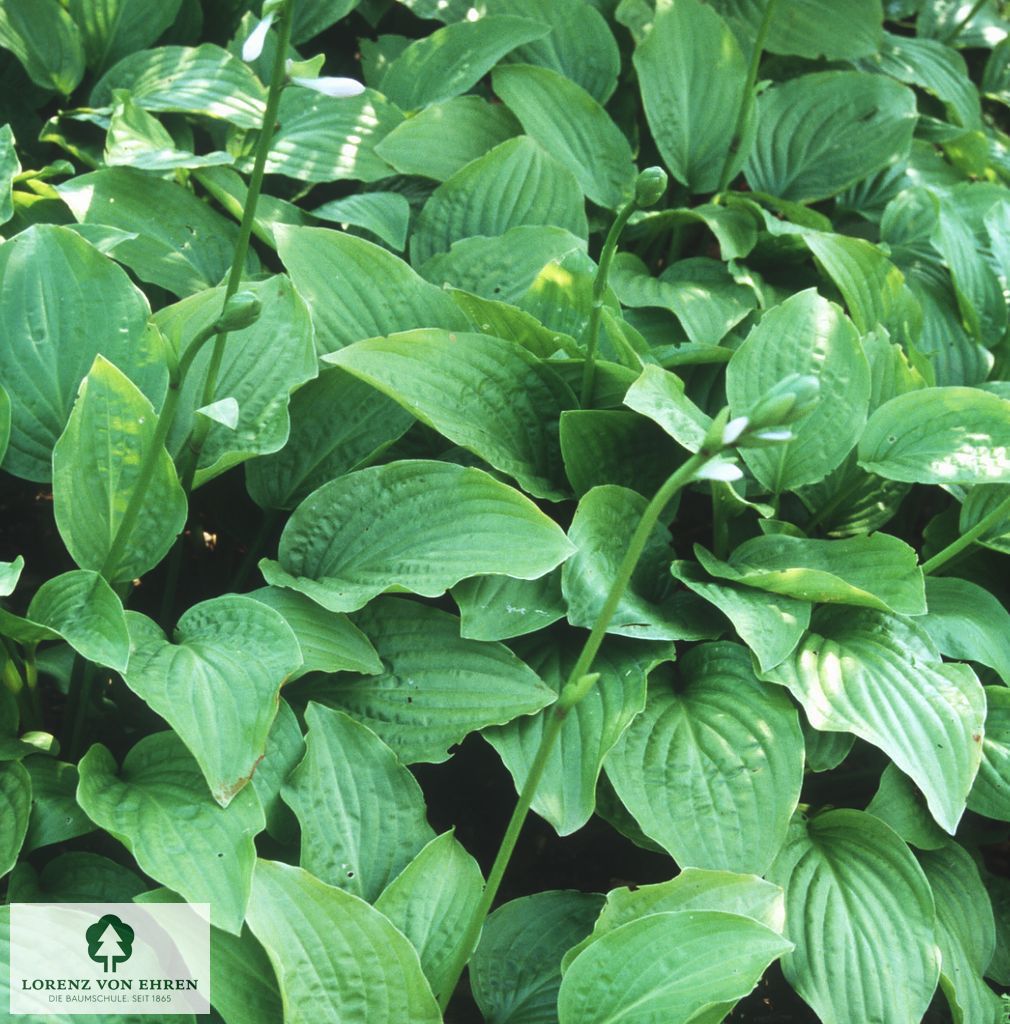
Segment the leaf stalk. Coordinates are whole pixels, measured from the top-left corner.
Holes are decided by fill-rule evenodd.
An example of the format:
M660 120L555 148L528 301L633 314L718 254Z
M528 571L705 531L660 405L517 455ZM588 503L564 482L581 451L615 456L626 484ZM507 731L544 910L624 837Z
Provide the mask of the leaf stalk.
M973 544L991 528L1002 520L1010 517L1010 497L1007 497L994 508L969 530L924 563L922 567L924 574L928 575L934 572L952 559Z

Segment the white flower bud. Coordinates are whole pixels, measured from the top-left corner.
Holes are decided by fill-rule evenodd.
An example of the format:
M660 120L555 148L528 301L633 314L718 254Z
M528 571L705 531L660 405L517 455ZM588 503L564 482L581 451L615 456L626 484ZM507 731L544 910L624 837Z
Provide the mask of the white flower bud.
M248 63L255 61L262 53L267 35L275 16L271 14L261 19L247 38L242 49L242 59Z
M327 96L339 98L347 98L359 95L365 91L365 86L354 79L338 77L330 77L310 78L294 77L290 79L293 84L316 91Z
M714 460L705 464L695 472L695 479L729 482L737 481L743 478L743 472L738 466L730 461Z
M734 444L746 430L750 423L748 416L741 416L733 419L728 422L723 429L721 441L723 446L730 446Z

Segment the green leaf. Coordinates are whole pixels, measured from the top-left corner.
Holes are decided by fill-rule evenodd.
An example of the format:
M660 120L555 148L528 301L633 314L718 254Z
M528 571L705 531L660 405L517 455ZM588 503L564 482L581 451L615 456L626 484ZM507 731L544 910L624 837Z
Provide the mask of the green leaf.
M515 227L526 225L548 225L566 229L582 239L588 234L583 195L576 178L567 168L532 139L523 136L506 141L465 166L436 189L418 215L410 247L412 263L418 267L435 254L448 252L453 243L475 235L498 236Z
M566 496L566 488L559 484L562 474L557 422L564 408L576 405L575 396L548 366L517 343L482 334L427 329L359 342L323 358L382 391L405 407L409 413L501 471L514 477L523 489L537 497L559 500Z
M279 174L305 182L325 182L347 179L370 182L390 176L393 169L375 153L375 146L403 121L403 113L380 93L368 89L359 96L336 98L306 88L290 85L282 94L278 118L281 128L273 135L266 165L266 173ZM251 170L253 159L252 145L257 135L246 137L240 170Z
M32 796L31 778L27 770L17 761L0 763L0 803L3 813L0 818L0 877L6 875L17 861L29 825Z
M657 146L670 173L693 193L712 192L720 187L724 165L729 161L729 172L736 174L752 143L752 123L745 124L743 139L734 136L747 76L746 61L732 33L716 12L696 0L678 0L675 4L658 7L652 29L634 53L634 64L638 75L644 110Z
M567 968L558 997L558 1024L642 1024L662 1020L686 1021L718 1006L720 1015L725 1015L727 1007L753 990L770 964L792 948L780 935L751 918L714 911L686 911L651 914L608 932L585 949Z
M125 669L129 654L129 640L121 601L106 581L97 573L85 570L75 570L51 578L43 583L32 599L24 618L0 609L0 632L26 646L33 646L44 640L62 639L87 660L121 671Z
M354 472L320 487L293 512L281 537L278 562L263 560L260 564L268 583L298 590L332 611L352 611L364 606L373 597L395 586L429 597L437 597L464 578L491 573L536 580L570 556L572 549L557 525L518 492L479 470L446 463L419 460L398 462Z
M816 482L838 466L857 441L865 423L870 391L869 367L856 329L837 307L810 289L799 292L767 312L729 362L726 374L726 392L732 416L747 415L767 391L790 373L813 374L820 382L819 400L812 412L791 427L795 440L766 449L746 449L740 454L763 486L776 493Z
M181 5L180 0L69 0L67 7L70 14L79 27L89 68L101 70L153 44L175 21ZM150 60L153 54L164 52L161 48L143 55ZM92 106L102 106L103 101L92 98ZM130 83L123 87L133 88Z
M951 202L941 200L939 217L931 239L933 246L942 254L950 272L957 304L964 326L972 337L989 345L993 337L1002 335L1007 325L1007 308L1001 285L994 269L980 252L976 234Z
M808 232L803 235L803 240L842 294L853 322L859 331L865 335L881 324L899 338L914 337L918 310L915 301L905 284L904 275L884 254L878 247L863 239L824 232Z
M798 801L803 771L803 740L795 708L756 679L747 649L735 644L718 643L692 648L678 663L675 690L667 679L653 678L645 711L634 721L606 759L605 768L611 783L646 835L660 843L679 864L760 874L767 869L781 846Z
M74 178L56 188L80 224L96 224L136 234L136 238L126 239L115 246L115 258L131 269L142 280L159 286L179 296L184 296L218 284L228 272L232 261L238 228L182 186L130 168L109 168ZM256 257L250 255L246 264L250 271L257 269ZM157 217L151 217L151 210L157 210Z
M939 953L934 941L934 903L926 877L905 844L890 828L867 813L851 810L834 810L794 824L788 842L769 873L769 880L783 887L786 894L786 934L796 945L796 950L781 960L786 979L825 1024L874 1019L886 1024L913 1024L922 1018L931 1000L938 979Z
M806 711L812 726L823 731L848 731L883 750L920 788L937 823L953 835L981 761L981 738L986 701L981 685L968 665L942 664L925 631L910 620L871 610L836 606L816 610L810 632L791 658L766 674L766 679L787 686Z
M907 84L920 86L930 92L946 105L957 123L966 128L981 128L982 120L978 91L971 80L964 57L950 46L933 39L919 38L883 33L883 45L878 53L862 63L867 70L877 70Z
M794 55L811 59L843 60L869 56L877 51L884 37L882 29L883 15L881 0L791 0L774 10L765 46L770 53ZM716 0L713 6L738 25L749 42L755 37L764 13L763 0Z
M277 711L279 689L301 664L301 654L295 635L279 613L247 597L231 594L194 604L179 620L171 642L152 620L134 611L128 614L131 648L124 680L134 692L171 725L198 762L216 801L224 807L246 786L265 752L268 734Z
M507 55L504 63L519 63L539 66L556 71L580 86L601 104L605 104L616 88L621 62L618 46L602 11L582 0L553 0L548 6L536 0L483 0L488 13L519 15L537 20L551 29L547 35L521 46Z
M467 164L520 132L520 126L511 113L501 104L492 104L479 96L465 95L426 107L394 128L376 147L376 154L402 174L410 174L445 181Z
M134 103L126 90L116 90L105 144L104 163L109 166L125 166L159 172L231 164L234 160L228 153L217 151L198 156L189 150L179 148L169 131L152 115Z
M641 416L623 411L586 409L564 411L560 419L560 439L566 474L577 495L582 496L597 485L614 484L634 489L646 496L654 494L669 475L670 467L676 465L682 453L666 434Z
M305 755L305 746L300 725L290 706L282 697L279 701L278 711L268 737L265 755L253 775L252 786L258 797L265 813L267 832L280 842L288 842L296 839L298 825L293 815L281 797L281 790L288 777Z
M59 855L48 861L38 874L27 862L20 863L10 877L9 902L129 902L151 884L136 873L108 858L87 852L72 852Z
M116 89L128 89L132 102L146 111L180 113L215 118L246 129L260 129L265 110L265 90L248 66L222 48L212 44L204 44L196 47L165 46L132 54L112 67L95 86L91 94L91 105L96 107L109 105Z
M57 0L5 0L0 9L0 46L16 56L33 82L43 89L61 93L66 98L76 88L85 71L85 55L80 32L72 19Z
M746 318L756 305L754 290L736 282L723 263L703 257L681 260L670 265L654 278L640 258L630 253L620 253L615 260L612 272L612 286L623 304L632 308L655 307L668 309L675 314L689 339L696 344L717 346L731 329Z
M422 326L459 330L467 329L466 317L443 291L419 278L407 264L377 245L332 230L278 226L276 233L279 254L299 293L309 306L317 336L317 352L329 352L359 340L385 335ZM385 282L381 297L374 289L377 279Z
M993 669L1010 686L1010 654L1006 647L1006 639L1010 634L1010 614L993 594L974 583L957 578L932 576L925 579L928 613L919 621L942 654L955 659L976 661Z
M924 579L915 550L896 537L879 533L871 536L837 540L812 540L784 535L770 535L753 538L736 547L726 563L716 559L700 546L696 547L696 556L710 575L804 601L846 604L910 615L922 615L926 610Z
M14 181L22 170L16 149L14 136L11 128L8 124L0 127L0 224L4 224L14 216L14 209L12 193Z
M964 533L971 529L1010 495L1010 489L1006 485L992 484L980 484L971 487L961 508L958 526L959 532ZM995 523L978 538L978 544L1003 553L1010 553L1010 516Z
M426 819L424 797L416 780L374 732L342 712L310 702L305 714L307 724L306 755L282 788L282 798L292 808L301 826L301 866L322 880L372 902L435 835Z
M382 674L362 680L338 674L305 687L312 699L344 710L376 732L405 765L420 762L438 763L448 759L447 749L473 731L535 713L553 701L557 694L504 645L460 638L458 619L434 608L402 598L381 597L353 618L373 643L385 668Z
M540 275L546 271L557 272L561 262L572 253L585 253L587 242L564 229L548 226L519 226L508 230L500 236L488 237L481 235L464 238L453 243L449 252L432 257L422 268L425 277L434 284L455 286L489 300L514 304L521 303Z
M562 568L562 590L568 605L568 620L572 625L589 628L593 625L603 605L635 528L647 505L646 499L635 491L609 485L594 488L581 498L568 537L578 551ZM660 640L701 639L719 634L720 628L703 604L687 593L671 594L668 567L673 556L668 529L660 523L654 529L632 578L613 615L607 633Z
M536 356L545 359L562 352L574 358L581 358L583 352L572 337L559 331L551 331L533 315L508 303L482 297L463 290L449 288L450 294L471 321L473 328L485 334L516 342ZM439 266L451 265L450 273L458 269L463 270L462 260L455 258L459 251L455 246L451 253L432 259L424 268L435 275ZM474 242L485 243L492 240L477 238ZM521 233L529 229L520 228L514 230Z
M949 839L932 818L921 795L909 778L891 763L885 769L881 776L877 791L865 810L887 823L908 844L924 850L940 849Z
M703 445L706 433L711 425L711 418L686 396L683 381L675 375L655 365L648 365L625 393L624 404L655 422L689 452L697 452Z
M854 71L829 71L803 75L772 87L757 99L757 136L744 170L748 182L755 189L783 199L806 202L830 197L908 154L917 117L915 95L910 89L882 76Z
M82 384L66 429L53 450L53 484L55 517L60 534L70 554L81 567L102 572L111 582L131 580L150 570L165 556L185 524L187 501L167 449L154 450L157 416L150 402L123 373L100 355ZM156 459L134 524L125 547L114 553L114 543L135 489L144 486L142 479L145 460ZM102 444L90 443L100 437Z
M470 964L469 975L474 998L485 1019L500 1024L553 1024L557 1021L558 993L561 982L560 962L565 951L585 937L603 902L600 895L571 891L546 891L511 901L496 909L486 921L479 944Z
M976 388L960 387L935 387L900 395L884 404L870 417L859 443L859 462L864 469L890 479L914 483L967 484L1010 482L1010 401Z
M66 763L42 754L26 757L23 763L31 778L31 812L24 842L24 852L29 853L39 848L69 840L93 831L95 827L77 804L76 797L78 774L76 765Z
M313 209L311 213L314 218L326 221L339 223L344 228L351 226L360 227L375 235L396 250L401 252L405 248L410 216L410 206L408 201L401 193L377 191L352 195L345 198L331 201Z
M446 832L429 842L379 896L375 905L411 942L417 951L426 977L436 998L444 991L452 980L447 969L459 949L461 938L483 890L484 881L478 864L450 832Z
M93 821L125 846L144 872L190 901L211 903L213 924L237 935L240 931L248 899L255 857L254 838L264 827L263 813L256 796L250 789L239 793L227 808L220 807L212 798L199 767L176 735L168 731L145 736L128 752L118 773L113 755L101 744L94 744L79 763L78 803Z
M360 0L302 0L295 9L292 30L292 40L296 45L311 39L343 18L360 4Z
M251 496L261 507L273 509L292 509L318 487L372 461L401 436L415 420L396 403L367 384L336 368L326 369L294 393L289 406L290 430L288 441L280 451L246 462L246 483ZM341 409L341 416L334 421L332 409Z
M377 654L365 635L345 615L328 611L298 592L272 587L266 587L252 592L248 596L278 612L293 632L301 650L302 664L287 679L294 680L310 672L326 672L347 671L378 675L383 669Z
M672 574L692 591L719 609L732 623L740 637L753 652L762 671L767 671L788 657L798 644L809 624L811 609L809 602L714 579L699 567L689 562L675 561L671 567Z
M235 936L216 928L211 929L211 986L214 1009L227 1024L270 1024L283 1018L281 999L273 969L266 952L245 926L240 936ZM161 893L156 893L157 898L151 902L158 902L163 898Z
M291 392L318 373L312 326L306 304L284 274L266 280L242 285L261 302L261 314L252 326L229 333L209 404L203 400L214 347L206 344L194 360L183 382L179 404L167 444L170 450L179 453L194 426L198 408L230 397L238 402L238 420L233 427L213 422L201 450L194 485L199 486L254 455L276 452L289 440L288 404ZM206 290L159 311L153 319L178 354L182 355L201 332L213 326L223 308L225 289Z
M919 860L933 893L936 905L936 940L941 953L940 982L956 1024L967 1024L974 1021L994 1021L999 1019L1003 1003L982 978L994 953L996 940L993 908L974 861L963 847L950 841L941 849L919 853Z
M20 555L10 562L0 562L0 597L6 597L13 593L16 588L25 564L24 557Z
M982 740L982 760L975 783L968 797L968 807L977 813L1002 821L1010 821L1010 691L1003 687L985 687L987 706L984 736Z
M566 607L561 593L560 572L555 570L537 580L529 581L500 576L475 577L462 581L451 589L451 593L459 608L461 617L460 636L477 640L500 640L523 635L545 628L565 616Z
M592 664L600 679L566 717L559 736L552 749L532 803L532 809L548 821L561 836L570 835L587 823L595 808L597 783L605 756L645 706L647 674L663 654L614 638L604 644ZM484 737L496 749L513 778L518 793L528 777L547 724L543 715L519 718L505 726L484 731ZM517 646L517 652L553 690L560 694L582 647L548 633Z
M312 1020L318 1024L345 1024L354 1018L374 1024L440 1024L441 1016L413 947L384 915L354 895L324 884L303 869L263 859L256 864L248 924L267 952L278 978L286 1015L292 1021Z
M413 42L391 63L382 80L383 92L402 109L411 110L451 98L467 91L491 70L505 54L519 46L547 35L550 30L547 25L525 18L504 15L484 17L474 21L463 20L439 29Z
M516 114L526 133L554 155L574 174L587 197L598 205L613 209L626 200L632 191L635 172L630 144L625 136L599 103L582 88L557 71L531 65L506 64L494 69L493 88L502 101Z
M605 934L625 924L651 914L691 910L718 911L751 918L781 934L785 925L784 893L779 887L753 875L686 867L674 878L669 881L648 885L623 887L611 890L591 933L583 942L569 950L562 963L563 970L567 970L573 960L587 947Z
M123 369L152 401L161 401L166 377L161 354L152 335L144 333L149 312L147 300L119 267L71 230L49 224L30 227L0 246L0 277L3 281L3 301L0 305L0 330L6 340L0 347L0 377L12 403L10 444L3 465L10 474L42 483L51 479L51 450L65 427L80 384L99 353Z

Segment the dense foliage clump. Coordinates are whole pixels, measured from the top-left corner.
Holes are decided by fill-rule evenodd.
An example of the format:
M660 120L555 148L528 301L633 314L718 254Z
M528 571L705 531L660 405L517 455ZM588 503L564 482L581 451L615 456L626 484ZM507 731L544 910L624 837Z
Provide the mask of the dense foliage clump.
M718 1024L719 1020L997 1024L1010 974L1010 128L1010 4L978 0L0 0L0 435L5 503L0 531L0 869L8 903L184 900L212 905L213 1019L230 1024L552 1024Z

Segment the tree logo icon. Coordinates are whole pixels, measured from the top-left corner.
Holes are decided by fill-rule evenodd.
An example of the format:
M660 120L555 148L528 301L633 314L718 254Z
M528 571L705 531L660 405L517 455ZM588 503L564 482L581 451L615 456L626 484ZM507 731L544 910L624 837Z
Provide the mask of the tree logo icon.
M94 962L103 964L104 973L115 973L118 964L126 962L132 956L135 934L133 929L116 915L106 914L86 930L85 935L88 946L88 955Z

